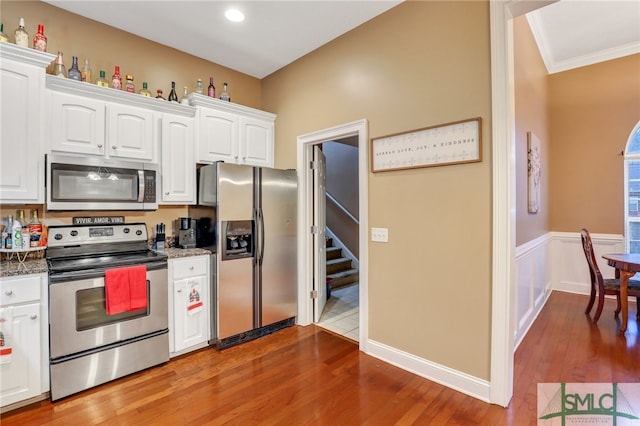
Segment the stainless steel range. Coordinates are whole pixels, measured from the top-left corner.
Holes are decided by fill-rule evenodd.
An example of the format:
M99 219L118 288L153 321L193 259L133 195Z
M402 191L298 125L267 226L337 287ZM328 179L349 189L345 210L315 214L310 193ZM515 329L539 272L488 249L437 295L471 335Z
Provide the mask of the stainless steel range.
M46 256L49 268L50 314L50 353L51 399L55 400L169 360L167 256L149 250L147 244L147 230L144 222L131 224L54 226L49 227L49 238ZM128 309L107 312L107 304L116 292L109 288L110 295L105 290L105 277L132 270L138 271L138 283L143 295L142 303ZM144 276L146 268L146 294L144 290Z

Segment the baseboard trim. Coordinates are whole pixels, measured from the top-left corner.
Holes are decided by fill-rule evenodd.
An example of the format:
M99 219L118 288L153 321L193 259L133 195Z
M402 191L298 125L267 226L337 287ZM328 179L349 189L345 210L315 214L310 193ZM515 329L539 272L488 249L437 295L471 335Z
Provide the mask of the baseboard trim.
M487 381L416 356L370 339L367 342L367 354L422 377L470 396L488 403L490 402L490 383Z

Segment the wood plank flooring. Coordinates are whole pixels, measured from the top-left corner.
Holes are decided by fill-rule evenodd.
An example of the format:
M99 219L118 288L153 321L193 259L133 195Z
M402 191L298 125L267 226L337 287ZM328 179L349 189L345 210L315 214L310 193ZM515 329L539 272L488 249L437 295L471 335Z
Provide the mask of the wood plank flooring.
M314 326L289 328L255 341L220 352L206 349L173 360L168 363L112 382L53 403L45 401L1 415L1 426L21 425L383 425L536 425L537 382L640 382L640 346L634 304L630 304L629 329L624 337L616 333L618 325L612 316L616 301L608 300L599 323L595 327L583 313L586 296L554 292L543 311L518 349L515 358L514 398L507 409L480 401L390 365L359 352L355 343Z

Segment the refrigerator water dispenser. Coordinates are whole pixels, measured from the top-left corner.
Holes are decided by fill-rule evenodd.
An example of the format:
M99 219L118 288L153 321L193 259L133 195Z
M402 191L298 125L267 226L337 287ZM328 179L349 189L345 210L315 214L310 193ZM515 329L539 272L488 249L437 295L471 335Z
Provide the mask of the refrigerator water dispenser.
M221 250L221 261L241 258L254 257L254 220L243 220L241 221L222 221Z

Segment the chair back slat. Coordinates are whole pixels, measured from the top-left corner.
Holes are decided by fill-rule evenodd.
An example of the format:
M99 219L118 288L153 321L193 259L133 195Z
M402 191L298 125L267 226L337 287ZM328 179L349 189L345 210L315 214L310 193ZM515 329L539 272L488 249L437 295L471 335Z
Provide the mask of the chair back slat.
M588 263L591 277L592 284L603 284L603 279L597 263L593 246L589 231L586 229L581 229L581 237L583 250Z

